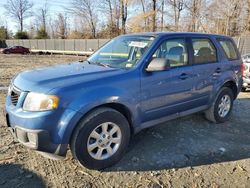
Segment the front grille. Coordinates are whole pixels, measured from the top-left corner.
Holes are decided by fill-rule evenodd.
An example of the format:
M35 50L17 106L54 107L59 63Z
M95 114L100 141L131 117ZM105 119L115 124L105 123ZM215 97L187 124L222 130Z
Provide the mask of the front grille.
M17 90L17 89L13 87L10 94L12 104L15 106L17 105L19 97L20 97L21 92Z

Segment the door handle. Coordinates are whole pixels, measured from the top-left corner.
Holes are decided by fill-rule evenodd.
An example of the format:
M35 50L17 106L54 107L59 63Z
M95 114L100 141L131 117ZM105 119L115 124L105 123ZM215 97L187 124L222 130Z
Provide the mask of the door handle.
M182 73L179 77L179 79L184 80L190 77L189 76L189 75L185 73Z
M221 73L221 68L217 68L215 71L215 73Z
M221 68L217 68L213 74L211 74L215 77L220 76L221 72L222 72Z

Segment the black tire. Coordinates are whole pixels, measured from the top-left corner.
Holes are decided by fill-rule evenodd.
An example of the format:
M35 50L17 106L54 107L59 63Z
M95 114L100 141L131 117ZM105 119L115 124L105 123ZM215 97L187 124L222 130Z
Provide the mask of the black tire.
M109 108L99 108L94 111L88 115L84 119L80 121L72 136L70 146L74 158L78 160L80 164L90 169L100 170L108 167L113 165L119 161L123 156L128 146L130 139L130 127L128 122L126 118L119 112L113 109ZM121 141L119 146L116 152L108 158L102 160L98 160L94 158L89 154L87 146L89 137L93 130L95 130L97 127L106 122L111 122L115 124L120 128L121 132Z
M241 92L246 92L247 89L243 87L242 86Z
M215 123L222 123L226 122L229 118L230 117L233 106L234 96L233 98L233 93L231 89L227 87L223 87L218 93L211 107L206 111L205 110L205 115L206 119ZM230 109L227 114L223 117L222 118L219 114L219 104L224 96L229 96L230 100Z

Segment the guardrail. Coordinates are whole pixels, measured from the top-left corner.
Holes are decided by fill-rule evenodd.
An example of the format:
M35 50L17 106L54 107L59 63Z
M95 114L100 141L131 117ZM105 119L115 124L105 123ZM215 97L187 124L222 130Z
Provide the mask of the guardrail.
M23 46L30 49L35 50L39 50L54 51L52 50L61 51L80 51L87 52L91 50L89 49L96 50L98 49L111 39L27 39L25 40L0 40L0 48L3 48L13 46Z
M94 53L92 52L94 51L72 51L56 50L44 50L34 49L30 49L31 54L32 53L43 54L56 54L71 55L78 55L89 56Z

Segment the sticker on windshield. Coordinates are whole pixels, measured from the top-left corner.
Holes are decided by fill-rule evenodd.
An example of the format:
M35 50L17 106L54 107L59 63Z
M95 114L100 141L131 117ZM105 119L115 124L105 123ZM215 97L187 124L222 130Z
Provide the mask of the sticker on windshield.
M129 63L127 65L126 63L126 68L130 68L134 65Z
M136 41L131 41L129 45L130 46L134 47L145 48L148 44L149 43Z

